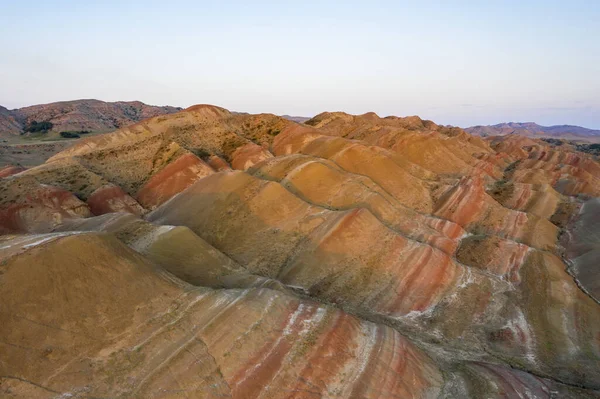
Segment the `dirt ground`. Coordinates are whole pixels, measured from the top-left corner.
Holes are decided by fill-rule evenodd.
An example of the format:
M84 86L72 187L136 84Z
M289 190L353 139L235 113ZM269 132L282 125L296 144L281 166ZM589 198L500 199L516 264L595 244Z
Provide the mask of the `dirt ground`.
M58 152L73 144L77 139L72 140L51 141L47 142L41 141L26 143L0 143L0 167L8 165L19 165L25 167L32 167L43 163L49 158Z

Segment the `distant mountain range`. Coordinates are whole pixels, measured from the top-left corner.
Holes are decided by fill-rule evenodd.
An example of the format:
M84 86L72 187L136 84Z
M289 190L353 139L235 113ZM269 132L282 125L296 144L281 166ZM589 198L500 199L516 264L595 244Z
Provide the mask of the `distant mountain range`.
M311 119L311 117L298 116L282 115L281 117L286 119L292 121L299 123L303 123Z
M0 106L0 137L23 134L32 123L46 123L49 132L80 131L86 131L93 132L114 130L140 121L151 117L178 112L182 108L169 106L156 106L148 105L138 101L131 101L107 102L91 99L84 99L29 106L13 110L9 110L4 107Z
M463 129L472 134L482 136L494 136L512 134L516 134L531 137L548 137L573 139L600 138L600 130L595 130L573 125L564 125L542 126L532 122L520 123L511 122L484 126L480 125Z

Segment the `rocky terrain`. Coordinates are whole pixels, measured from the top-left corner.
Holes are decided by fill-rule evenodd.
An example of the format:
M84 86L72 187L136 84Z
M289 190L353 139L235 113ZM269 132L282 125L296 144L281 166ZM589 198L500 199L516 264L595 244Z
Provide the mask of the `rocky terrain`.
M600 130L590 129L578 126L566 125L542 126L533 122L521 123L510 122L484 126L480 125L471 127L464 129L470 134L482 136L492 136L514 134L535 138L547 137L552 138L577 139L582 140L600 141Z
M41 165L24 170L13 165L0 169L0 333L0 391L2 397L95 398L600 398L600 165L594 157L572 147L512 134L486 139L415 117L380 117L375 114L322 113L302 124L269 114L238 114L211 105L197 105L177 113L154 117L107 134L83 138Z

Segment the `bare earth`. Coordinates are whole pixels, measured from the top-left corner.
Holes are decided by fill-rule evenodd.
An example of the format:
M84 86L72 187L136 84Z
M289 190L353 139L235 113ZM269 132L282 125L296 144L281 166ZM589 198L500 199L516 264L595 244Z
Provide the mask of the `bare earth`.
M106 134L82 138L41 164L25 170L14 165L0 169L0 396L20 398L219 398L600 398L600 222L600 162L569 143L559 145L518 135L482 138L414 116L382 118L375 114L322 113L302 124L270 114L240 114L210 105L198 105L176 113L157 116Z

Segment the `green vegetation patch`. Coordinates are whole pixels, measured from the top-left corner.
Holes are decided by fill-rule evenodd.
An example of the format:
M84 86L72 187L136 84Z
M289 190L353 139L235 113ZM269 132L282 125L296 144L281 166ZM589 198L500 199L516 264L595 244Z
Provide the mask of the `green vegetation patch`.
M25 133L46 133L52 129L53 128L53 124L52 123L48 121L38 122L34 120L27 125L24 130Z

